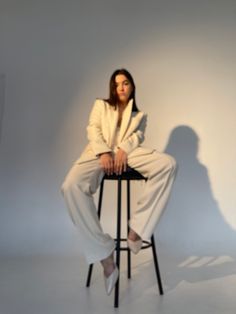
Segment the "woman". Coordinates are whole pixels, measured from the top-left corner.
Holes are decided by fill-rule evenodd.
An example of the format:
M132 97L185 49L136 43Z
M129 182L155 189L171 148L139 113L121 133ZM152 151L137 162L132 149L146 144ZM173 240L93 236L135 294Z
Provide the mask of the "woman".
M113 254L116 245L110 235L104 233L101 227L92 195L95 193L105 173L109 175L114 173L119 174L126 170L128 165L138 171L147 178L144 191L138 203L138 207L129 221L130 230L127 243L133 253L137 254L141 248L143 240L149 240L162 213L168 199L176 171L176 164L174 159L170 156L142 146L146 124L146 115L137 108L135 97L135 85L131 74L125 69L117 69L110 78L110 94L108 100L96 99L90 115L87 131L89 143L78 160L74 164L67 176L61 188L71 217L78 230L85 257L90 264L100 260L104 270L105 288L109 296L118 278L118 270L115 264Z

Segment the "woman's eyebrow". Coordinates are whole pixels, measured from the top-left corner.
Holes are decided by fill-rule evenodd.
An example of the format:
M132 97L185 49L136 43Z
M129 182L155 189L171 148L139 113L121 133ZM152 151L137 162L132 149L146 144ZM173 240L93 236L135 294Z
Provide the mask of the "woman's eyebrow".
M126 80L120 82L116 82L116 84L127 82L128 82L130 81L126 79Z

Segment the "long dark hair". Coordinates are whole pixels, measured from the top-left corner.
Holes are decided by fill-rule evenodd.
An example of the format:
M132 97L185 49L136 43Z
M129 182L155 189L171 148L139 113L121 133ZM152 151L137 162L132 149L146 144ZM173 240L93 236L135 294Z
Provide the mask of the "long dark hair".
M133 98L133 102L132 111L135 112L139 111L139 109L137 108L135 96L135 89L136 89L134 81L132 76L126 69L122 68L120 69L115 70L111 76L109 86L109 98L107 99L103 99L106 101L112 106L116 108L117 107L118 99L117 93L116 90L116 83L115 79L117 75L124 75L128 79L132 86L132 91L130 95L129 100L132 98Z

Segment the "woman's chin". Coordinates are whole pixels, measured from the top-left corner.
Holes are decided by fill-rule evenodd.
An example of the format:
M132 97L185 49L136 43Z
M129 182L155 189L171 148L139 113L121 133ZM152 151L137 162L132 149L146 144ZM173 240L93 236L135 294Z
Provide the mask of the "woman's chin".
M128 103L128 99L124 97L125 98L121 97L120 96L119 101L121 104L127 104Z

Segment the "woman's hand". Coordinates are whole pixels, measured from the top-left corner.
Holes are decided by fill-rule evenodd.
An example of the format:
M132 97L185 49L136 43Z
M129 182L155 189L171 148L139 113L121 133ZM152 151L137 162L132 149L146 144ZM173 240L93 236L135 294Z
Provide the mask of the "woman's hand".
M120 148L119 148L115 156L114 163L114 170L116 174L121 174L122 172L127 170L127 153L123 150Z
M101 167L103 168L104 172L108 175L113 174L114 170L114 163L113 158L111 153L104 153L99 156L100 160Z

